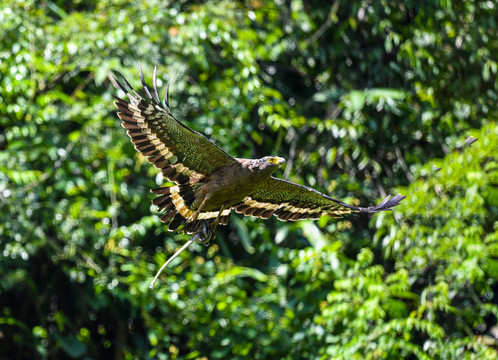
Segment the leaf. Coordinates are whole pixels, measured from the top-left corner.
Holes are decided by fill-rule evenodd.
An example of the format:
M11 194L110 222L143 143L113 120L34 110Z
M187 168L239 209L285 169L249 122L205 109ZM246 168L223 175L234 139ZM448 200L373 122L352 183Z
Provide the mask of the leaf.
M304 235L312 245L317 251L323 248L327 243L323 234L314 221L302 221L300 224L303 230Z
M232 217L231 220L236 229L241 241L241 243L244 248L249 254L253 254L255 252L255 248L252 246L252 242L249 236L247 227L245 223L241 218L237 217Z
M74 358L78 358L82 356L86 352L86 348L85 344L81 343L76 337L72 336L65 336L58 338L61 343L62 348L70 357Z
M361 91L353 91L349 93L350 107L350 109L354 111L359 111L364 107L366 98L365 92Z
M220 272L216 274L216 278L221 281L226 282L232 281L233 278L240 277L250 277L256 280L261 282L265 282L268 280L268 276L260 271L256 270L256 269L238 266L236 266L228 270Z

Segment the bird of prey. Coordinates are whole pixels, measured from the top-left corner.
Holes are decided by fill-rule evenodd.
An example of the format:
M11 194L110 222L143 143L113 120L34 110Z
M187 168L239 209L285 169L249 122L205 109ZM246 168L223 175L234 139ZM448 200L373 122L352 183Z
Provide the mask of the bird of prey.
M139 62L139 71L146 97L139 95L125 78L121 76L123 83L114 78L117 85L129 97L129 102L115 96L118 115L136 149L151 163L174 185L150 190L158 196L151 202L158 207L161 222L168 222L170 231L182 231L193 235L197 241L206 242L212 237L217 226L227 224L232 209L241 214L268 219L273 215L284 221L295 221L305 219L317 219L324 215L338 217L355 212L374 213L390 209L398 205L405 196L397 195L393 197L387 196L380 204L370 207L353 206L308 187L271 176L273 172L286 161L282 157L270 155L259 159L248 159L234 158L203 135L195 131L176 119L170 109L167 85L165 90L164 101L160 101L156 81L156 67L153 73L153 93L147 85Z

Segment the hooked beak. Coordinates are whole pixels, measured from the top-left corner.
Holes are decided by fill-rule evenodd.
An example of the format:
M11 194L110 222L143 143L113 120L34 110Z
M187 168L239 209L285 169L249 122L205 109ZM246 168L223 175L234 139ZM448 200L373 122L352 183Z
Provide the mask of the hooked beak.
M276 164L280 165L286 163L286 160L284 158L280 157L274 157L277 159L277 163Z

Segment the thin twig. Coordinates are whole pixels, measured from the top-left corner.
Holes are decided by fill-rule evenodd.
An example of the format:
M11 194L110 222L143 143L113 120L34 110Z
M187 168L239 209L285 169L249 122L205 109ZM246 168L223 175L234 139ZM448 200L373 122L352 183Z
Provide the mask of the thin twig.
M284 171L283 178L287 179L289 175L295 159L296 150L298 138L295 133L295 131L292 127L290 128L289 129L289 134L291 139L292 139L289 152L289 158L288 156L286 167Z
M117 229L119 225L118 226L118 221L116 212L118 207L118 203L116 197L116 193L114 189L115 188L114 165L114 161L112 161L108 159L107 163L107 167L109 184L109 188L111 204L112 208L111 213L111 226L113 230Z
M395 153L399 164L405 173L407 177L411 184L414 180L413 176L409 170L407 165L401 153L401 151L399 147L397 145L395 148Z
M195 241L197 237L195 235L187 242L173 255L164 263L155 276L150 285L148 288L152 290L157 279L165 267L174 259L187 248L189 247L191 243Z
M315 42L318 38L322 36L325 31L332 25L334 20L336 20L336 17L339 6L340 0L335 0L328 15L326 20L314 34L307 40L306 39L305 47L308 47L311 43Z

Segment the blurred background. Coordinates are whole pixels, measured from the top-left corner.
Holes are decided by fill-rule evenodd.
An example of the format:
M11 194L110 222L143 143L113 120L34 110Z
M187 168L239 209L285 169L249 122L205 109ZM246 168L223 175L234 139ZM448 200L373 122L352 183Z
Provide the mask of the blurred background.
M498 359L498 128L498 13L494 1L342 1L294 0L202 1L2 0L0 10L0 359ZM228 226L219 228L209 247L195 244L165 270L152 292L147 288L158 267L190 237L169 232L154 213L149 189L163 184L157 170L136 152L118 121L111 94L124 95L111 86L111 70L120 70L137 90L141 88L137 66L139 60L149 83L155 65L161 90L169 83L172 114L237 157L255 158L271 154L287 158L287 165L275 175L318 189L355 205L372 205L385 195L401 193L408 196L394 212L292 223L248 218L233 213ZM464 141L471 136L480 139L471 146Z

